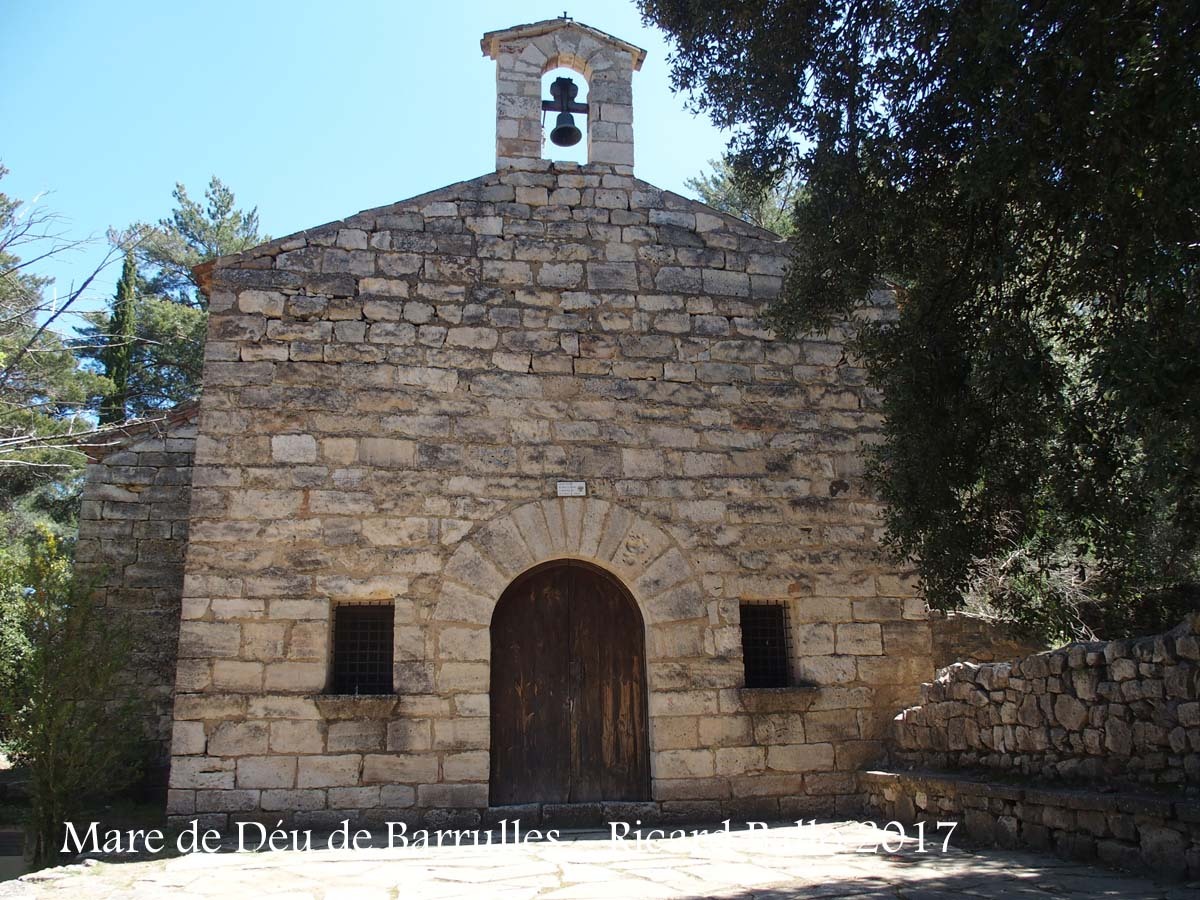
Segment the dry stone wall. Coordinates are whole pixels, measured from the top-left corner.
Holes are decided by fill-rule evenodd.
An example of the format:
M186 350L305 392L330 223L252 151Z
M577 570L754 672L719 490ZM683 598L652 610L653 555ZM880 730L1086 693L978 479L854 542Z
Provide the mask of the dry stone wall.
M1106 865L1126 869L1149 868L1158 876L1194 878L1200 875L1200 801L1171 795L1097 791L1093 785L1083 789L1018 783L952 773L914 772L863 772L860 777L867 817L880 822L897 821L905 823L949 821L958 823L953 839L1012 848L1029 847L1081 860L1097 860Z
M877 439L880 417L861 368L844 354L844 329L794 343L775 341L758 316L780 288L789 250L777 237L605 166L519 160L512 168L265 245L206 271L211 309L180 640L170 814L224 822L230 815L314 821L403 816L478 821L489 800L489 616L505 584L523 567L566 555L588 559L614 572L631 590L646 620L653 805L664 816L717 817L738 806L766 815L851 808L858 802L853 772L880 751L889 720L931 674L929 626L912 577L883 561L877 548L881 511L863 479L862 448ZM395 703L327 699L332 608L341 601L392 600L396 625ZM743 688L738 602L755 598L789 604L796 671L808 688L753 692ZM556 479L586 480L589 497L555 499ZM861 314L892 315L891 298L879 294Z
M133 638L133 659L129 674L138 694L147 705L147 730L153 761L165 771L168 755L185 550L187 545L192 466L196 437L196 407L178 409L164 421L113 432L91 449L82 496L76 557L81 579L96 582L104 604L127 625Z
M1010 662L979 665L960 663L946 668L935 682L921 686L921 705L905 710L894 722L894 762L934 769L978 767L1049 778L1102 779L1106 782L1172 786L1200 796L1200 614L1165 635L1103 643L1078 643Z

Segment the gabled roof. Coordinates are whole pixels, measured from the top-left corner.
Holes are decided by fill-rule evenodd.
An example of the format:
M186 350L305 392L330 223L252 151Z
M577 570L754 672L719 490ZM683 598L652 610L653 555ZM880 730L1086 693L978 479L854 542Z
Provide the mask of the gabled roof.
M340 228L361 228L372 230L376 217L411 211L423 205L440 200L475 200L480 190L499 181L504 173L492 172L485 175L453 184L394 203L362 211L342 219L301 230L240 252L204 262L193 267L192 272L202 289L208 291L214 269L242 266L253 268L270 267L268 259L283 252L304 247L309 236L335 231ZM729 229L751 239L787 246L789 242L779 235L696 200L656 186L633 176L634 189L659 192L683 209L704 213L723 220ZM563 170L588 171L586 164L547 161L543 171Z
M566 29L577 30L607 44L613 45L630 53L633 60L633 71L639 71L647 55L646 50L600 30L565 17L561 17L485 33L481 41L481 48L484 55L494 59L499 54L499 44L515 38L532 38Z
M196 422L199 412L199 401L192 400L165 411L161 416L118 424L79 436L75 442L78 448L93 462L101 460L111 453L124 448L138 439L151 435L167 436L172 428L180 424Z

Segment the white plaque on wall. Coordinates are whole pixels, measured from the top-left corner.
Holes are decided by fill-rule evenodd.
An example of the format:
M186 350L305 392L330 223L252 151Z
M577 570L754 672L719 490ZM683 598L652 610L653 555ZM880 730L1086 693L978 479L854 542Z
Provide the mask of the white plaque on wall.
M562 497L583 497L587 496L586 482L580 481L559 481L557 484L557 496Z

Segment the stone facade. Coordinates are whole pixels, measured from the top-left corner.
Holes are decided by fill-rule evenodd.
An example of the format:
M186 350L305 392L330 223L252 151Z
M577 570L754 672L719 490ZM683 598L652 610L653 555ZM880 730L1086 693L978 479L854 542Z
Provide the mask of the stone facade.
M904 711L895 721L893 762L936 769L978 767L1049 778L1102 779L1107 783L1165 785L1200 797L1200 618L1197 614L1166 635L1102 643L1078 643L1011 662L980 665L961 663L946 668L936 682L922 686L922 704Z
M165 769L168 760L178 633L196 430L197 407L191 406L173 412L163 420L110 433L103 442L88 447L89 460L82 497L76 557L82 579L96 583L104 605L124 619L135 639L130 678L147 706L146 730L151 743L152 764Z
M280 241L221 263L210 272L211 318L181 631L171 801L173 814L378 809L381 816L488 805L488 622L505 584L534 564L565 556L590 560L617 574L639 603L647 628L654 798L683 815L722 814L735 798L824 812L855 793L851 772L877 753L886 723L930 672L928 622L911 580L882 561L875 545L880 513L862 478L860 452L880 424L860 368L844 360L839 333L791 345L772 340L757 316L778 287L788 251L774 236L600 165L530 163ZM377 721L329 720L316 698L328 683L330 605L365 597L395 601L398 707ZM790 604L798 675L813 688L766 692L743 690L738 601L769 598ZM559 478L587 481L589 498L554 498Z
M499 596L519 574L553 559L584 559L617 577L635 600L645 629L651 788L643 803L521 810L524 821L612 816L719 818L743 810L759 818L850 811L860 803L854 772L881 753L889 721L931 675L929 624L912 575L886 562L878 547L882 511L863 478L862 449L879 438L880 415L861 366L844 351L853 321L793 344L776 340L760 317L780 288L791 250L781 238L632 176L632 75L644 54L624 42L564 19L486 35L498 72L497 172L290 236L199 268L211 310L195 458L176 674L169 815L221 825L238 816L318 824L348 817L474 823L512 810L489 811L490 620ZM330 697L332 620L340 603L390 602L394 609L394 696ZM543 161L532 124L540 76L557 64L574 67L589 80L588 164ZM794 687L750 690L744 686L740 603L780 603L789 610ZM892 296L880 292L863 302L862 318L894 316ZM586 481L586 497L557 497L557 480Z

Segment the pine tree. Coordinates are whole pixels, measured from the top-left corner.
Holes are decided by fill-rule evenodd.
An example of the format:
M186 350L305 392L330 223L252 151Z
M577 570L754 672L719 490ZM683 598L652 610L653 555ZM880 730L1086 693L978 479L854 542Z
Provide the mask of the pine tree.
M109 319L109 329L102 357L105 375L112 383L112 389L102 400L98 419L102 425L125 421L132 361L136 336L136 299L137 265L132 251L126 251L122 274L117 286Z

